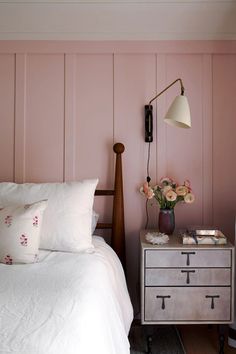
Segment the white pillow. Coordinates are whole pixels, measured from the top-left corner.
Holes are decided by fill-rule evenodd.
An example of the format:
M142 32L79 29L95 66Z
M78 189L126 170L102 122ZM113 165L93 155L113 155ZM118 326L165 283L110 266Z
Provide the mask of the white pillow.
M40 240L40 248L53 250L77 252L83 250L93 247L92 242L92 232L91 228L92 220L92 211L95 189L99 179L93 179L79 182L57 183L48 183L36 184L32 183L18 184L4 182L0 184L0 205L19 204L31 203L39 200L48 199L47 209L45 210Z
M0 209L0 262L7 264L20 263L33 263L37 260L39 245L40 233L43 217L43 213L47 205L47 201L40 201L36 203L18 206L7 206Z

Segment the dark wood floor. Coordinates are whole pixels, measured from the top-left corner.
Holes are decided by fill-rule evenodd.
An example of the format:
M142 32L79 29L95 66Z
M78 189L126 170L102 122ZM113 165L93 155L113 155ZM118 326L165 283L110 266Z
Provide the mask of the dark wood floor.
M197 325L186 326L178 326L184 345L187 354L218 354L219 351L217 326ZM228 346L227 342L227 338L226 336L225 345L225 354L236 354L236 349Z

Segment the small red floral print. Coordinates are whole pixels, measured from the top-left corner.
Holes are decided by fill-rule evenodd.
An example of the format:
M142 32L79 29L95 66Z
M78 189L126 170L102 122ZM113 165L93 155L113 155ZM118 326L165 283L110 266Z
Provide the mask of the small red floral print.
M10 255L6 255L4 259L5 264L10 265L12 265L12 261L13 261Z
M35 216L33 219L33 226L38 227L38 222L39 220L38 216Z
M20 242L22 246L27 246L28 239L27 236L26 236L22 234L20 238Z
M12 223L12 216L9 215L5 217L5 223L7 227L10 227Z

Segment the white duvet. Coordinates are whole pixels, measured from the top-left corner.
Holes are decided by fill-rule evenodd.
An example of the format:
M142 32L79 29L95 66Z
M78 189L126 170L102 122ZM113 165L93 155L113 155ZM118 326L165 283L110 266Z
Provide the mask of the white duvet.
M0 265L0 354L12 353L19 354L129 354L129 343L127 337L132 319L133 313L121 264L112 249L99 237L94 237L95 250L91 253L70 253L41 251L39 263L28 265Z

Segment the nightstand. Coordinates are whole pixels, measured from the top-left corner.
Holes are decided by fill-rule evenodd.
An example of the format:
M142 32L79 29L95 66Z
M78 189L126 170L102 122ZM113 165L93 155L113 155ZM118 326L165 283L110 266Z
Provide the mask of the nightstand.
M225 245L183 245L179 236L175 235L171 235L168 243L163 245L153 245L147 242L145 238L147 231L141 231L140 235L141 247L141 324L190 324L197 323L228 324L233 322L234 306L234 247L229 243ZM222 344L220 353L223 353Z

